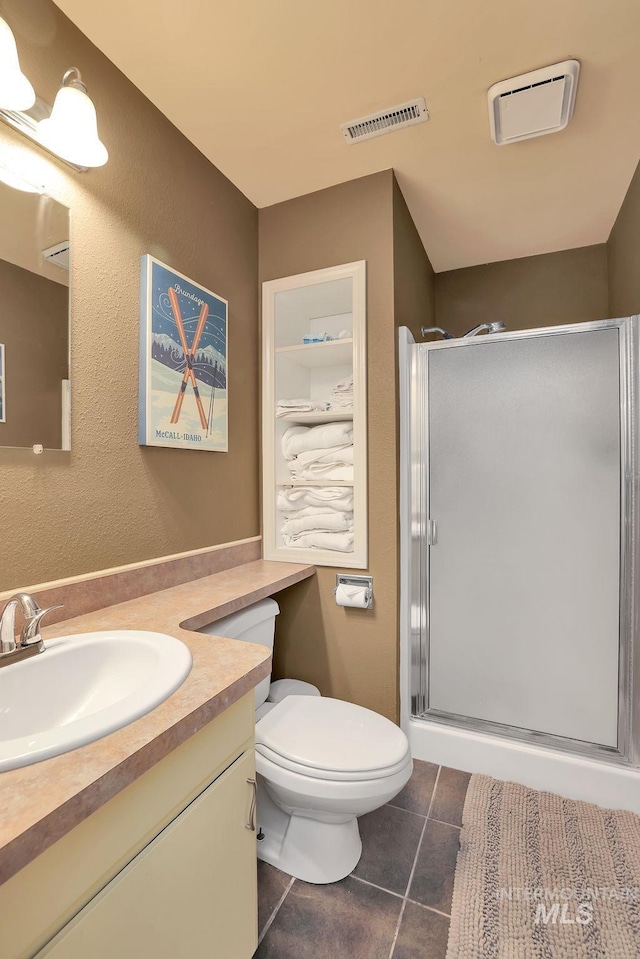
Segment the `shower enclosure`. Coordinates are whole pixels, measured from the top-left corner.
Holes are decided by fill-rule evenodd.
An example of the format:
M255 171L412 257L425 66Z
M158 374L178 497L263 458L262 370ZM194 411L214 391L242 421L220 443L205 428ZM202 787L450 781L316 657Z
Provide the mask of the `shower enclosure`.
M638 317L416 344L401 330L403 504L403 719L420 759L419 743L436 743L437 760L456 766L444 747L462 733L470 757L460 768L477 769L489 742L495 752L503 744L533 747L629 770L640 762L640 709L633 696L638 630L636 553L638 544L638 463L637 459Z

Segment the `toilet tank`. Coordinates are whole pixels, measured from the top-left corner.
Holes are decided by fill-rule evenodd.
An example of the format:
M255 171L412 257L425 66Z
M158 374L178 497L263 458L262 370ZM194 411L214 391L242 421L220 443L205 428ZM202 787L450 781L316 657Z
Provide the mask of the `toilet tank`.
M275 618L279 612L278 604L273 599L265 599L201 628L198 632L209 635L218 636L249 642L265 646L273 652L275 629ZM255 687L255 705L256 709L265 702L269 694L271 679L271 673Z

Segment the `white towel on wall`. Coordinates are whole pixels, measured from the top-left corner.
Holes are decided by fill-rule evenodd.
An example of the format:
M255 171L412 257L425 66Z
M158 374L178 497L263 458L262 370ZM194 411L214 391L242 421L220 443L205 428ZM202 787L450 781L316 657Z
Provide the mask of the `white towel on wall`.
M282 526L282 533L291 536L310 531L353 531L353 513L333 510L324 513L320 512L309 515L287 519Z
M308 480L322 480L348 482L353 482L353 478L354 474L352 465L337 465L334 463L312 463L307 467L297 471L293 474L295 479Z
M339 487L286 487L278 490L277 506L287 518L295 516L310 515L327 512L328 510L345 511L352 511L354 500L352 489Z
M332 532L312 531L292 537L283 533L283 539L286 546L294 548L314 548L326 550L331 550L343 552L353 552L354 536L352 532Z
M322 424L314 427L294 426L285 431L282 438L282 451L285 458L290 459L305 451L323 449L350 444L353 442L353 421Z

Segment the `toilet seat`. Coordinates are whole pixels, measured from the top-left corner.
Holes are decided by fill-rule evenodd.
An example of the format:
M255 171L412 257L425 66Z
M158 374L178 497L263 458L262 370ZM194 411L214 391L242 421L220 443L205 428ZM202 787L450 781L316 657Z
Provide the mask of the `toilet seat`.
M357 782L388 778L405 769L411 760L407 740L403 732L389 720L372 711L348 702L324 697L288 696L268 712L256 725L256 752L274 765L306 777L325 780Z

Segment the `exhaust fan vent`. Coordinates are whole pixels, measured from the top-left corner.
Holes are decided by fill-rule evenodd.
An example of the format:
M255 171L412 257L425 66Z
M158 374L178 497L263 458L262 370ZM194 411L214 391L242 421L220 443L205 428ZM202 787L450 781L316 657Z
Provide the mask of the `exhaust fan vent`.
M398 105L389 109L341 124L340 128L347 143L352 143L379 136L400 128L425 122L430 118L424 98L420 97L409 102Z
M63 269L69 270L69 261L70 245L69 240L55 245L47 249L43 250L43 257L46 261Z
M573 114L580 66L578 60L568 60L494 84L488 91L488 98L491 136L495 143L501 145L560 131L566 127Z

